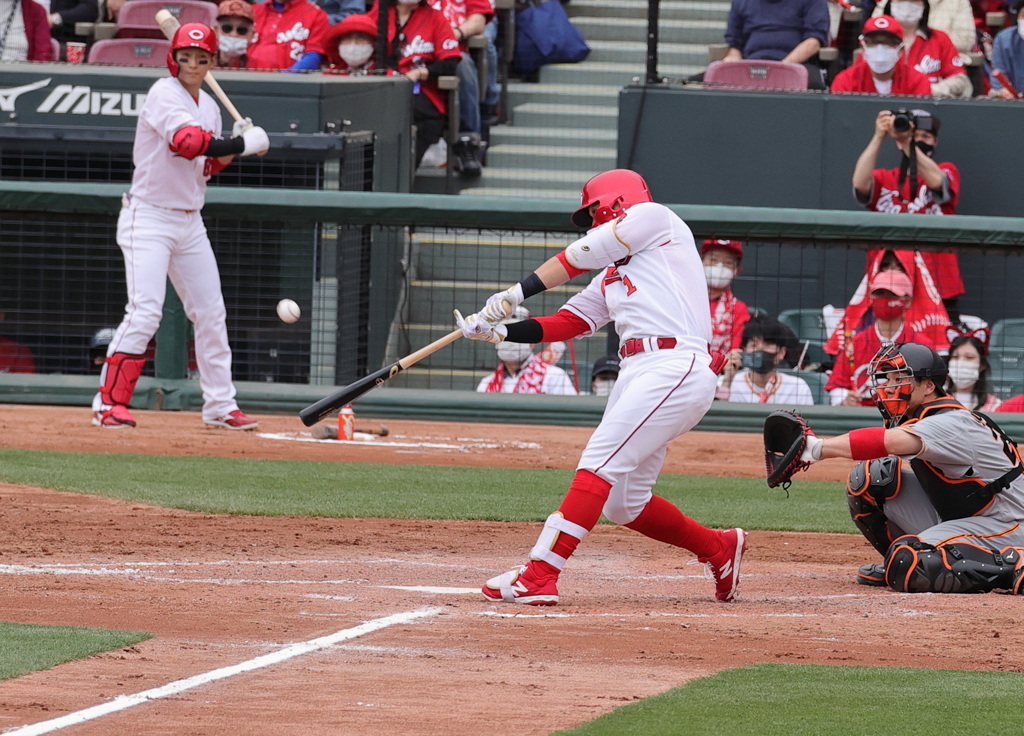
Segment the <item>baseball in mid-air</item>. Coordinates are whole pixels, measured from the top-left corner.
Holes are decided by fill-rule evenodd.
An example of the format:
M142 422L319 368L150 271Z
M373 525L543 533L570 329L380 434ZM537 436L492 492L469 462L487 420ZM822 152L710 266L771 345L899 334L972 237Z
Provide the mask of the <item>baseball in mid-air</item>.
M277 305L277 314L282 321L289 324L294 323L301 317L301 311L298 305L294 300L288 299L281 299Z

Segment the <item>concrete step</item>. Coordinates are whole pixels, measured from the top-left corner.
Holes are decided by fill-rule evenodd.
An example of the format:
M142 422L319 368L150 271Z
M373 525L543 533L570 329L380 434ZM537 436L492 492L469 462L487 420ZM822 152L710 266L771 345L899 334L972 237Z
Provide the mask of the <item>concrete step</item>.
M570 17L604 17L636 19L641 18L647 20L648 0L573 0L566 8ZM726 22L730 7L730 2L721 2L690 0L661 0L659 7L659 20L715 20Z
M558 64L545 66L541 72L540 83L567 86L578 85L582 90L592 85L600 85L618 89L644 77L646 70L645 64L626 64L611 62L592 62L588 61L580 64ZM661 76L677 78L687 77L704 70L702 65L678 66L665 63L659 59L658 71Z
M411 282L409 292L409 321L415 324L453 324L453 309L457 308L464 314L470 314L481 308L489 297L496 292L507 288L526 273L522 271L507 281L481 282L418 279ZM551 314L564 304L572 295L582 290L584 283L577 284L575 279L569 284L550 289L531 298L527 308L540 314Z
M453 279L460 281L511 284L517 282L541 263L562 250L576 238L573 234L532 234L528 237L518 233L487 231L436 231L420 234L414 241L412 260L415 264L415 274L418 280L447 282Z
M647 25L646 18L603 18L576 17L571 20L581 32L586 40L613 41L645 41ZM659 23L659 42L699 44L723 43L726 26L725 21L701 20L666 20Z
M647 49L645 41L587 41L592 51L584 63L588 64L596 62L630 64L645 70ZM703 67L707 65L707 44L672 44L659 42L659 64L682 66L699 66Z
M617 106L620 85L616 83L609 85L589 85L590 80L583 75L577 74L578 79L557 83L548 83L546 79L539 83L509 83L509 99L512 106L533 102L540 102L576 105Z
M488 167L486 174L480 179L477 186L488 189L505 188L524 188L536 190L538 196L543 196L544 190L574 191L573 198L578 200L578 193L583 184L590 178L604 169L596 166L590 171L577 171L569 170L561 171L549 169L497 168Z
M591 172L614 168L616 161L616 148L601 149L535 145L501 144L488 149L488 165L496 168L537 168L561 171L578 171Z
M611 107L576 105L566 105L530 102L513 108L512 113L513 124L518 127L581 127L617 131L618 115L617 107Z
M613 130L572 128L527 128L508 125L491 127L490 142L492 148L499 145L509 144L556 146L564 146L578 148L592 148L602 150L615 150L617 142L617 132Z

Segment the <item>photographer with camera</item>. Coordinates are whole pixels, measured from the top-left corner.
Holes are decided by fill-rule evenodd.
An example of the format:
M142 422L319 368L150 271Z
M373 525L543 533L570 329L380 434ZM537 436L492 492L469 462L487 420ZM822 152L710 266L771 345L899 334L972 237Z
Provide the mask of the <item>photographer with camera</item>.
M793 345L795 337L790 330L778 321L765 315L758 315L749 320L743 330L742 349L730 351L727 357L728 362L722 376L721 385L716 391L716 398L741 403L760 403L794 405L810 405L814 403L810 388L802 378L778 372L778 368L785 366L787 347Z
M874 134L857 161L852 179L855 197L860 204L873 211L894 213L954 215L959 196L960 175L956 166L949 162L936 163L933 159L941 121L924 110L881 110L876 117ZM953 324L959 323L957 298L964 293L957 255L951 252L923 251L921 255ZM900 166L892 169L875 169L879 151L886 138L892 138L903 155Z
M859 39L862 50L860 57L849 67L836 76L831 87L832 93L860 93L908 96L930 96L931 84L926 76L911 66L906 60L903 26L894 18L885 14L869 19L864 25L863 32Z

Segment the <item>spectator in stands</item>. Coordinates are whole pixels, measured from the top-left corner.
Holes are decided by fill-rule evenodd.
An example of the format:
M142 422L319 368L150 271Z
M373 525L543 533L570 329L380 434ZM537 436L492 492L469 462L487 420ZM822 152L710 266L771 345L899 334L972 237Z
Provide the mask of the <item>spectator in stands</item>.
M1024 394L1020 394L1012 397L1003 402L993 410L996 412L1007 412L1020 413L1024 412Z
M487 24L493 17L493 7L490 0L433 0L432 7L442 12L452 28L459 45L462 59L458 66L460 113L460 135L454 150L456 167L461 174L472 177L481 175L481 164L479 158L481 137L480 92L478 71L475 62L469 52L468 39L483 34Z
M810 89L824 89L822 71L816 62L818 51L828 43L829 19L826 0L732 0L725 37L729 47L724 61L747 59L771 60L803 64L808 67Z
M340 22L350 15L357 14L364 14L367 10L365 0L318 0L318 5L324 10L328 17L329 22L332 26Z
M1001 71L1010 84L1019 92L1024 92L1024 0L1017 0L1014 16L1017 21L1016 25L1004 29L997 34L993 44L991 68ZM1015 95L994 77L990 76L991 86L991 95L1008 99L1014 99Z
M376 21L366 14L353 14L331 27L325 43L329 62L329 66L326 71L342 74L365 74L375 68Z
M930 0L891 0L884 5L884 13L896 18L902 26L906 50L906 60L915 69L928 77L931 87L931 97L948 97L971 98L973 88L967 76L960 54L949 37L944 32L929 27L930 15Z
M450 26L442 13L430 7L425 0L382 0L386 5L388 16L388 65L414 82L413 93L413 122L418 127L415 148L415 163L417 168L427 149L441 137L447 126L447 95L438 88L437 79L441 76L454 76L462 57L458 42ZM379 3L367 14L377 23ZM395 36L400 33L398 43L395 49Z
M987 356L988 328L982 328L969 334L960 334L952 340L947 360L948 374L946 390L968 409L973 411L992 412L1002 403L990 390L989 379L991 371Z
M795 405L810 405L814 403L810 388L802 378L779 372L778 368L783 367L792 333L776 320L765 315L757 315L748 321L742 332L742 350L731 351L721 381L721 386L716 392L716 398L741 403L761 403Z
M730 288L732 281L739 272L743 254L743 247L741 241L708 239L702 244L701 253L708 289L713 331L710 349L724 354L741 347L744 324L751 318L746 304L735 297Z
M565 371L545 361L541 355L533 353L533 345L524 343L499 342L495 347L500 362L493 374L485 377L478 383L477 392L567 395L578 395L571 379ZM500 324L509 324L531 318L528 310L520 306Z
M75 32L75 24L79 22L95 22L98 17L98 5L97 0L50 0L48 22L52 37L61 43L61 56L66 59L66 42L71 41L84 43L90 40L85 36L78 36Z
M326 57L325 38L330 25L325 12L309 0L269 0L254 6L256 35L248 47L248 69L285 69L295 71L319 69Z
M832 82L831 91L835 93L859 93L908 96L927 96L931 94L931 85L927 77L915 69L908 63L904 49L904 32L899 22L891 16L882 15L866 21L860 40L862 52L859 58L849 67L838 74Z
M233 68L247 68L248 60L248 49L255 34L255 17L252 5L244 0L223 0L218 7L218 15L216 27L219 42L218 67Z
M976 25L970 0L929 0L929 8L927 18L927 25L930 29L941 31L947 35L958 51L964 54L971 52L975 47L977 43ZM884 1L878 3L875 7L873 15L877 16L883 14L895 15L886 9L887 5Z
M879 272L872 280L868 291L874 320L845 342L844 350L837 356L830 378L824 389L829 392L832 405L857 406L875 406L869 383L868 368L873 357L882 347L899 342L918 342L917 336L904 317L913 297L913 285L908 275L901 270L894 269Z
M881 110L876 117L874 135L856 162L852 183L857 201L868 209L881 212L944 215L955 215L959 196L960 178L958 168L950 162L936 163L933 158L942 121L923 110L910 110L914 117L907 130L901 132L894 129L895 115L890 110ZM957 254L946 253L927 251L922 255L952 323L959 323L958 299L964 292ZM912 167L902 165L892 169L874 169L881 146L886 138L892 138L903 155L903 164L909 163L910 141L914 141L914 158L918 179L912 183Z
M44 7L34 0L0 0L0 61L53 61L49 21Z
M0 334L0 373L35 373L35 366L31 351L25 346ZM6 316L5 311L0 311L0 325L4 320ZM4 17L0 13L0 18Z
M609 396L619 375L621 359L618 354L610 354L596 360L593 364L591 378L591 394L598 396Z

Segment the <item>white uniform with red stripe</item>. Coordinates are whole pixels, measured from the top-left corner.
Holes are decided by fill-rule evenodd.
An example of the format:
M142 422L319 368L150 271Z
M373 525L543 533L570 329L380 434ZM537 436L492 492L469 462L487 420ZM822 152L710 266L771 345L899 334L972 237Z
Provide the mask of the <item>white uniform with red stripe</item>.
M195 327L196 356L204 398L203 418L211 421L237 409L231 374L231 359L218 266L200 213L215 159L202 156L190 160L173 153L170 146L176 132L191 125L219 136L223 130L220 110L215 101L202 90L197 102L176 78L166 77L155 82L148 93L138 119L133 154L134 169L132 185L118 219L117 241L124 254L128 297L125 316L108 348L108 357L116 353L143 355L160 324L168 276L181 299L186 314ZM105 409L98 393L93 404L94 411Z
M583 452L577 470L589 470L613 485L603 513L611 521L622 524L633 522L650 500L652 487L662 467L669 442L695 426L713 403L717 377L711 370L708 346L712 331L703 266L688 226L664 205L649 202L632 205L620 218L597 227L565 250L568 263L579 268L605 268L583 292L571 298L563 308L585 320L593 332L613 320L622 345L631 340L640 340L645 350L625 358L602 419ZM658 338L675 338L673 349L657 349Z

